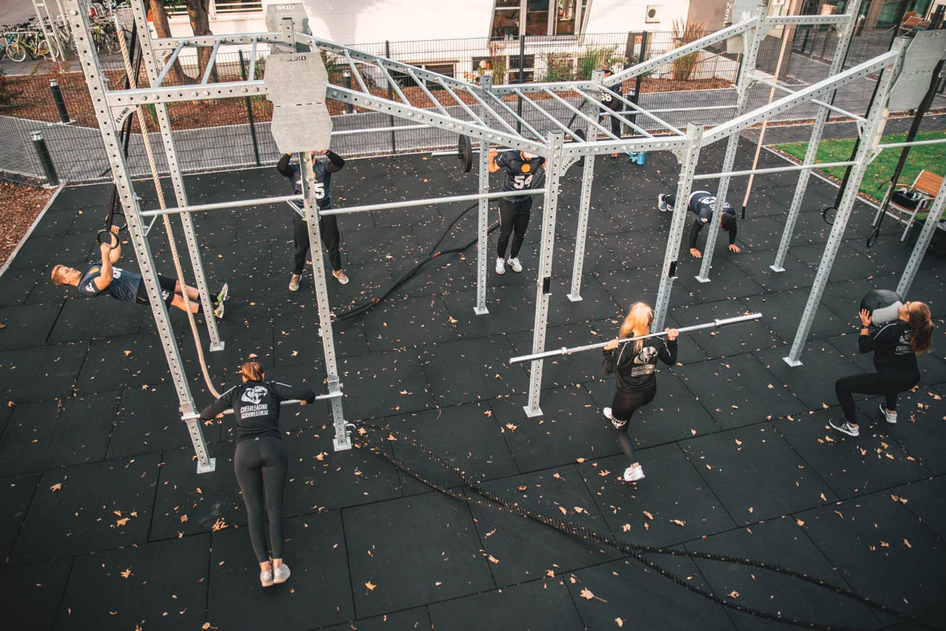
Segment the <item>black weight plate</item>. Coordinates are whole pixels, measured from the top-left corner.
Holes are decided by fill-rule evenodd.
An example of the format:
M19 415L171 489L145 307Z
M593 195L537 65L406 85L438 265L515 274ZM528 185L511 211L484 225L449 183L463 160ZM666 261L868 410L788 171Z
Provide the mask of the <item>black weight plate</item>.
M464 135L460 135L458 142L458 155L462 173L468 173L472 167L472 147L470 139Z

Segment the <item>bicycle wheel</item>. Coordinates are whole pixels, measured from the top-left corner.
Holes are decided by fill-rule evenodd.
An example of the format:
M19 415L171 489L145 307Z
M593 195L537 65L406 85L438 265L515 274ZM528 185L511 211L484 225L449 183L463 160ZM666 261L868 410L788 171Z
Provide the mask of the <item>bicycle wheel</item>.
M13 41L8 44L5 51L8 58L15 62L23 62L25 59L27 54L24 46L22 46L18 41Z

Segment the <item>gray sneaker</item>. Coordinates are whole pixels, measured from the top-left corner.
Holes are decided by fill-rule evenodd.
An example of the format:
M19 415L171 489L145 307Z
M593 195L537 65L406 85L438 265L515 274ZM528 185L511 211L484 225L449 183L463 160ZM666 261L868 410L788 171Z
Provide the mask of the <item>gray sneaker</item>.
M851 424L845 420L841 421L830 419L829 424L833 429L854 437L859 436L859 426Z
M885 419L888 424L897 424L897 412L890 413L886 410L883 404L879 404L879 408Z
M273 570L269 570L260 572L260 578L261 584L264 588L272 586L274 583L274 574Z
M273 582L276 584L281 584L287 581L291 573L289 567L284 564L274 568L273 573Z

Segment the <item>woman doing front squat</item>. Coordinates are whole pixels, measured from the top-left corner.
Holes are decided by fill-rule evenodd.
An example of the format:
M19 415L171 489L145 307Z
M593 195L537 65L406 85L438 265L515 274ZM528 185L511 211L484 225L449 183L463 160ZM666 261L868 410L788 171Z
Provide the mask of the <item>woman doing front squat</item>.
M620 329L619 336L604 346L604 368L606 374L615 374L615 391L611 407L604 408L603 413L617 432L618 441L629 460L630 465L622 475L625 482L635 482L645 477L642 467L635 457L632 442L627 432L629 420L635 411L653 400L656 393L656 366L658 359L671 366L676 360L678 330L666 329L667 341L657 337L631 342L619 343L621 338L648 336L654 316L653 311L648 305L639 302L632 305Z

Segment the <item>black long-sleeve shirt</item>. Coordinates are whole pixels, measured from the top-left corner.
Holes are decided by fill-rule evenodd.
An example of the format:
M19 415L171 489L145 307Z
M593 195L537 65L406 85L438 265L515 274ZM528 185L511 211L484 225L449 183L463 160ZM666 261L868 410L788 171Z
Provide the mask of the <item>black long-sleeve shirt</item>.
M918 368L916 356L911 346L913 330L907 323L898 320L884 325L874 334L860 335L858 341L859 350L863 353L873 352L873 362L878 373L918 373Z
M649 338L643 341L639 351L634 352L634 342L623 343L617 349L603 350L604 357L603 361L605 374L615 374L615 386L618 391L631 393L650 389L656 385L656 366L658 359L668 365L675 364L677 356L677 340L665 340L661 338Z
M688 211L696 215L689 234L689 249L696 249L697 238L700 232L712 219L716 205L716 197L707 191L696 191L691 194L688 203ZM735 217L735 211L728 202L724 208L724 213L731 215L732 219L728 223L729 244L734 245L737 234L737 227Z
M209 420L228 409L233 409L237 425L237 442L250 438L265 436L279 437L278 421L281 401L296 399L311 403L315 400L315 392L308 388L299 388L276 382L258 382L250 381L233 388L222 394L216 401L205 408L201 413L201 420Z
M324 210L331 207L331 175L344 167L345 160L329 149L325 154L329 161L316 160L313 165L315 180L315 196L318 208ZM277 165L277 170L285 176L291 178L291 184L294 194L299 195L303 192L301 172L299 165L290 163L291 154L285 154Z

